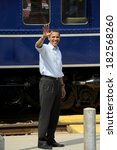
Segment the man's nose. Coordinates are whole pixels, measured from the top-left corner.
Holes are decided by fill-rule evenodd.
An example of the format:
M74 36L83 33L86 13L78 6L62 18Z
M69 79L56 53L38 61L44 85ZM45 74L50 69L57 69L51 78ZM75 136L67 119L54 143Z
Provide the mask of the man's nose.
M57 36L56 38L55 36L55 40L58 40Z

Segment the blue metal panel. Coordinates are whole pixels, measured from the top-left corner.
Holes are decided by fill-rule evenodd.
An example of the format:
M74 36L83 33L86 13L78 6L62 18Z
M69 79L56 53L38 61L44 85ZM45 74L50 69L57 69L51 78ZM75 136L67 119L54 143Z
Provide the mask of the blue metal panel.
M88 22L87 24L73 25L69 25L65 24L67 25L62 24L61 17L61 8L62 10L61 5L61 1L63 0L52 0L52 2L50 2L54 5L51 6L52 11L51 9L52 15L51 13L52 17L51 24L50 23L51 28L59 29L62 33L74 33L72 32L76 33L80 33L87 32L85 33L92 32L98 32L99 34L100 30L99 32L100 24L100 1L98 0L87 0L87 7L86 5L87 13Z
M20 19L21 14L21 11L20 11L22 7L21 1L17 0L19 1L11 0L13 1L3 0L5 1L1 1L0 4L0 30L2 31L6 31L18 29L20 28L20 23L21 17Z
M63 55L63 63L66 64L99 64L100 62L100 41L99 37L71 37L73 38L69 37L67 38L61 39L60 47Z
M100 42L99 37L91 36L93 37L87 37L83 36L79 37L75 36L76 37L62 37L60 44L60 46L63 56L63 63L66 64L99 64L100 62L99 56L100 54ZM37 65L38 63L38 54L35 49L34 46L37 39L37 38L26 37L18 38L2 38L2 36L1 35L0 42L0 66L5 65ZM98 32L99 34L100 24L100 8L100 4L99 0L87 0L87 10L88 24L84 25L65 25L61 23L61 0L51 0L51 18L50 27L55 29L59 29L60 32L64 34L81 33L81 34L86 33L94 33ZM22 17L22 0L16 0L18 1L10 0L12 1L6 0L0 2L0 34L7 34L5 35L14 34L14 35L21 34L42 34L42 26L44 25L27 25L23 24Z
M100 55L99 49L100 49L99 37L62 37L61 40L60 45L59 45L63 55L63 63L66 64L98 64L100 63L100 59L99 55ZM0 66L5 65L38 65L38 53L35 48L35 43L37 40L37 38L29 38L24 37L26 38L0 38Z
M0 34L19 34L17 33L25 34L37 34L41 33L42 25L27 25L23 24L22 17L22 0L18 0L16 1L12 0L8 1L9 0L5 0L0 2ZM61 19L61 0L51 0L51 19L50 26L53 30L53 28L59 29L62 33L76 33L81 32L79 33L86 32L99 32L100 24L100 1L98 0L88 0L87 3L87 11L88 23L84 25L66 25L62 24Z
M38 64L38 53L35 48L35 46L36 38L35 40L32 38L0 38L0 66L5 65L9 66L12 65L34 65Z

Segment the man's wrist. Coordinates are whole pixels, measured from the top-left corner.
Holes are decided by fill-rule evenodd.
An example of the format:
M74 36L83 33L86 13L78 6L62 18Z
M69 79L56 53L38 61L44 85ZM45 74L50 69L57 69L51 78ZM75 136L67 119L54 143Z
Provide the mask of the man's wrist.
M62 82L61 87L65 87L65 84L63 83Z
M43 40L45 40L46 36L42 35L41 38Z

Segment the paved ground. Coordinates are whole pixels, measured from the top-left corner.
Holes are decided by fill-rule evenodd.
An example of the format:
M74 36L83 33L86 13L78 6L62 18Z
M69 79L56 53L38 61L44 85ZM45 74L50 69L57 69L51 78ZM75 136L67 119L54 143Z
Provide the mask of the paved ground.
M4 138L4 148L3 150L39 150L39 148L37 148L37 133L29 135L15 136L6 136L2 137ZM83 134L70 133L62 132L57 132L56 135L56 141L62 143L66 144L65 145L65 147L59 148L53 148L53 150L84 150L84 143ZM96 135L96 150L100 150L100 135L98 135L100 134ZM1 150L3 149L0 149Z

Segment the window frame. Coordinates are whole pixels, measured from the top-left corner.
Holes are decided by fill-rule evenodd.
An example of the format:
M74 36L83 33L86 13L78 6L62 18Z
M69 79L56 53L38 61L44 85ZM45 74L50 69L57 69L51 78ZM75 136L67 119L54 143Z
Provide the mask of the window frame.
M67 23L63 22L63 8L62 1L64 0L61 0L61 23L64 25L86 25L88 23L87 10L87 0L83 0L85 1L85 16L83 17L65 17L68 19L68 23L66 22ZM85 21L86 22L77 22L78 18L80 21L81 19ZM71 23L70 21L71 19ZM67 1L68 0L66 0L66 1ZM75 22L75 20L76 20L76 21ZM74 22L73 23L73 21L74 21Z
M23 0L22 1L22 20L23 24L29 26L27 25L32 26L41 25L50 24L51 18L51 0L48 0L49 3L48 4L49 7L48 12L49 10L48 16L49 20L48 18L49 21L45 23L26 23L23 16Z

